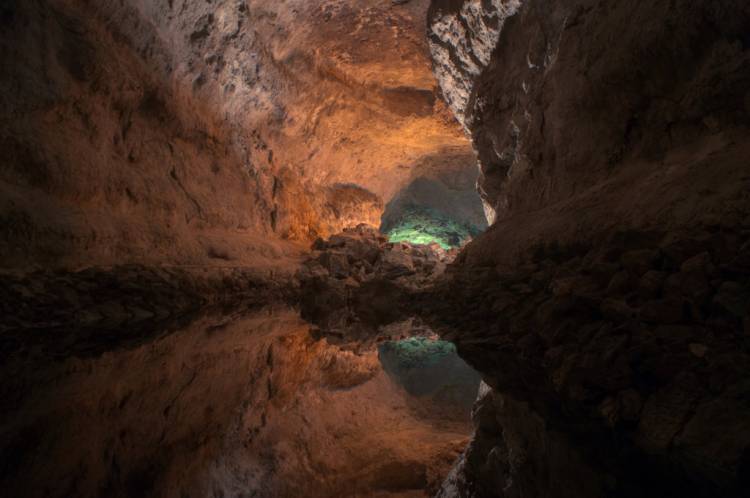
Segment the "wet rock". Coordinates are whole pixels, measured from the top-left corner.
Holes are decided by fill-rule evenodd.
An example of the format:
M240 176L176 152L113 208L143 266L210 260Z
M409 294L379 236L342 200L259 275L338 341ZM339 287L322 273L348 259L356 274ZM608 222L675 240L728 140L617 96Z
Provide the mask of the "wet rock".
M695 329L689 326L679 325L658 325L653 331L653 335L658 338L661 342L677 349L681 348L690 341L701 336Z
M687 273L682 272L668 276L665 284L665 288L671 295L682 295L693 299L699 302L703 302L710 297L712 289L707 277L699 272L693 272Z
M684 317L684 301L677 298L666 298L668 299L653 300L645 302L639 310L639 317L644 321L651 323L671 324L681 322Z
M626 422L638 421L643 404L642 396L638 392L633 389L627 389L619 393L617 399L620 419Z
M657 297L660 293L664 282L667 276L665 272L650 270L641 277L638 283L638 289L642 298L647 299Z
M710 254L707 252L703 252L685 261L680 268L681 272L686 273L692 273L706 275L713 271Z
M708 234L698 237L680 237L676 234L669 234L661 244L660 249L663 253L672 269L679 269L684 262L697 255L707 251L708 247Z
M318 261L316 260L309 260L301 266L300 273L305 280L309 279L327 277L329 274L328 270Z
M622 423L628 424L638 421L643 404L641 395L633 389L628 389L618 393L616 397L607 397L600 405L598 409L601 415L610 427L614 427Z
M437 80L456 117L469 131L481 165L478 188L493 226L465 249L448 273L432 325L458 338L459 353L477 366L499 399L520 401L545 423L545 431L529 431L530 413L505 416L504 406L497 407L493 426L478 432L463 461L454 496L594 497L607 496L739 497L747 494L748 425L739 420L746 412L720 393L732 390L732 400L740 400L748 382L747 319L748 258L749 180L744 159L749 152L744 116L749 50L735 39L750 28L750 7L736 0L705 3L624 1L606 5L576 1L473 2L435 0L430 11L430 39ZM561 476L555 472L577 459L561 460L558 451L570 447L580 450L584 466L595 469L590 488L577 489L580 466ZM549 437L544 462L534 461L535 436L562 428L567 443ZM720 417L742 441L731 441L706 417L720 405L733 411ZM577 296L571 283L585 275L599 286L591 295ZM498 282L487 280L475 290L472 280L482 266L497 268ZM523 434L527 446L515 447L512 435ZM681 446L681 438L690 425L690 443ZM542 339L543 349L527 339L535 335ZM736 136L720 145L713 136ZM703 84L706 80L723 82L721 86ZM665 100L653 100L654 88Z
M739 319L746 316L750 313L750 293L746 287L736 282L724 282L719 288L712 301L712 306L721 313Z
M733 259L731 263L731 267L745 274L750 274L750 240L744 244L740 250L738 255Z
M606 293L609 295L615 295L622 294L626 292L630 289L631 285L631 278L629 274L625 271L621 271L614 274L609 282L607 286Z
M601 287L607 288L613 276L619 274L620 265L616 263L596 262L587 267L587 272L593 276ZM615 282L611 291L608 288L607 291L615 293L620 292L627 282L627 280L621 283Z
M555 296L580 295L584 295L589 294L597 290L598 286L593 280L587 277L577 276L555 280L551 282L550 289Z
M671 267L673 272L649 269L632 285L633 275L614 263L606 268L615 273L604 279L592 274L589 258L570 256L554 264L520 262L514 267L496 267L486 277L483 269L466 265L451 268L434 299L448 302L435 310L431 325L458 337L459 353L470 360L506 397L511 395L539 407L553 406L550 412L541 411L540 416L555 423L585 426L584 433L603 430L633 443L629 450L645 463L637 473L652 472L651 464L659 467L657 483L672 486L680 477L669 473L670 463L695 450L706 456L716 450L706 442L673 456L670 452L695 404L709 392L714 396L731 386L742 386L747 376L741 366L750 362L746 351L737 348L736 337L744 332L744 324L735 313L747 316L745 306L747 283L742 279L724 281L710 268L722 262L706 258L706 250L694 253L688 265ZM508 450L488 433L478 430L469 452L482 452L483 459L464 458L454 482L477 481L493 490L497 479L476 466L489 465L498 472L503 462L489 459L489 454L504 455ZM735 463L723 467L729 474L726 490L736 489L737 477ZM711 470L701 463L692 467L705 486ZM611 472L634 472L631 463L612 462ZM513 418L504 418L501 427L516 430L526 422ZM608 288L605 300L597 295L605 284ZM598 442L584 451L602 451ZM614 279L620 279L628 285L608 285ZM725 261L735 258L735 252L722 255ZM605 244L600 253L611 250Z
M740 401L747 393L747 387L732 387L713 399L705 399L697 404L692 415L686 420L680 433L673 441L676 451L687 456L691 454L697 449L711 461L721 462L722 467L731 471L717 473L715 478L739 497L747 490L746 481L734 482L733 475L741 475L745 470L747 450L746 442L750 429L747 422L750 411L747 406ZM718 425L725 429L721 431L713 430ZM692 469L694 464L689 463Z
M201 307L223 302L244 302L246 306L261 301L273 302L292 298L295 293L295 283L290 276L282 274L272 275L247 267L203 268L155 268L136 265L113 267L93 267L77 272L63 272L41 271L18 274L8 272L0 274L1 309L4 317L0 330L73 326L83 319L89 327L100 323L110 327L124 327L129 323L146 322L163 319L170 315L188 314Z
M621 263L623 267L635 277L640 277L655 266L659 258L659 252L654 250L646 249L641 250L635 250L624 253L621 258Z
M682 376L682 380L654 394L646 401L636 435L645 449L651 452L661 452L666 450L680 431L693 403L699 398L700 392L693 391L691 387L696 384L693 378Z

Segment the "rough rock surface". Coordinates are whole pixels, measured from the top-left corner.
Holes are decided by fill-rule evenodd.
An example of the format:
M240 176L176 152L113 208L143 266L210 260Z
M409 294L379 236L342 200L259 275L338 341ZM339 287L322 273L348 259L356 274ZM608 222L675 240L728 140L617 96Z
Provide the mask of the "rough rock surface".
M461 1L451 0L436 0L430 3L428 32L433 68L440 85L443 97L459 121L466 127L471 123L470 109L476 80L490 62L492 54L497 44L506 20L517 13L523 0L494 0L487 2L476 0Z
M415 296L428 287L445 271L446 265L455 257L457 250L445 251L437 244L415 245L403 242L391 243L380 232L364 225L324 240L317 240L310 258L303 265L297 276L300 282L301 312L303 318L315 325L330 340L356 348L368 348L378 341L409 336L433 334L427 327L420 331L420 325L410 320L416 316Z
M493 391L480 404L476 438L440 496L592 496L745 496L748 491L750 337L750 283L746 259L749 246L748 83L750 79L750 10L745 2L668 2L522 1L509 17L508 2L435 1L429 18L436 74L444 94L469 131L481 162L480 191L493 225L462 252L431 303L442 303L427 324L457 343L460 355L481 372ZM451 98L457 87L465 90L462 99ZM438 36L450 24L451 36Z
M433 312L441 319L427 323L457 345L459 351L496 390L494 418L478 427L477 442L470 451L468 472L483 496L666 496L670 493L680 496L740 496L747 488L747 456L750 445L750 411L747 368L750 363L750 231L732 232L714 226L692 234L620 232L608 244L592 246L540 246L533 255L511 267L453 267L443 290L427 302L445 304ZM482 434L494 430L493 443Z
M424 32L427 0L396 4L382 0L270 1L266 0L166 1L13 0L0 6L0 146L0 263L5 269L34 264L75 269L83 265L148 264L213 264L228 260L250 267L296 254L297 249L276 239L308 241L363 222L378 225L382 207L420 169L430 168L447 151L466 160L442 164L456 170L475 167L466 140L436 94Z
M687 152L694 157L674 159L669 153L690 144L714 154L727 152L743 143L735 129L748 125L748 7L744 2L729 0L714 2L620 2L614 7L591 1L571 0L549 4L539 1L481 3L468 1L435 1L431 9L431 43L437 76L444 95L451 95L455 78L468 81L469 92L456 112L465 117L482 166L481 190L490 210L501 220L509 215L536 210L561 200L566 200L604 181L628 174L637 182L656 172L678 178L702 159L698 151ZM507 17L498 36L485 27L492 19ZM454 26L449 37L438 35L447 25ZM464 61L479 59L483 65L474 67ZM439 50L448 51L450 56L434 57ZM635 174L637 163L645 163L642 170Z
M0 489L13 496L167 496L255 494L261 496L414 496L433 490L466 440L466 422L442 418L433 400L410 400L378 367L373 345L380 340L438 333L455 342L460 353L488 383L474 411L476 434L439 493L441 497L595 498L744 497L748 495L750 468L750 164L750 7L744 1L435 0L427 13L427 1L109 0L15 0L0 5L0 266L19 270L3 273L0 392ZM362 226L320 242L288 288L303 242L378 220L385 205L415 180L471 167L473 157L447 108L469 133L481 167L478 185L491 227L454 257L435 248L390 243ZM192 321L196 308L231 295L254 302L262 296L286 297L291 289L312 329L291 313ZM436 96L427 51L447 107ZM69 330L70 318L90 325ZM422 38L426 11L429 42Z

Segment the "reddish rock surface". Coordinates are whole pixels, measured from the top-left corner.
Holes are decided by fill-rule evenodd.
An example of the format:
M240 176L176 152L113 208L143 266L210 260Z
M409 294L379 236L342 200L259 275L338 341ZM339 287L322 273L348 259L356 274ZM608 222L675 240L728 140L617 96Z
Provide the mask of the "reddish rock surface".
M0 142L4 151L0 180L0 250L3 268L30 265L69 267L133 263L261 266L297 258L299 248L279 240L308 242L362 222L377 226L385 203L413 179L435 169L459 171L476 167L467 141L437 95L424 33L427 0L396 5L386 1L281 2L252 0L141 2L95 2L52 0L41 2L7 2L2 8L0 104Z

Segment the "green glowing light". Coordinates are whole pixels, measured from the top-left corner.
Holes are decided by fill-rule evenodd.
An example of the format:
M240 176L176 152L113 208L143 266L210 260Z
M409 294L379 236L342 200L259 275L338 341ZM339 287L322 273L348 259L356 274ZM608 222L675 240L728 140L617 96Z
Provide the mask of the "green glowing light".
M415 244L429 244L433 242L439 244L444 250L460 246L463 241L475 235L480 231L476 228L459 223L437 211L429 209L412 207L408 209L395 225L385 230L391 242L398 242L403 241Z

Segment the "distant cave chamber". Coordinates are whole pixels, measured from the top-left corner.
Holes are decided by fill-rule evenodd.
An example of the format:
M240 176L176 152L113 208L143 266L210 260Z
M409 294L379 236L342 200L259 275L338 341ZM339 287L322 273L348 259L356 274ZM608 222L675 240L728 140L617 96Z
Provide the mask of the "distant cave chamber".
M463 182L458 185L449 183L444 180L421 177L416 179L398 193L386 206L381 221L380 230L388 236L391 242L399 242L403 241L418 244L438 243L445 250L459 247L481 233L487 226L481 200L472 182ZM473 169L463 174L474 174Z

